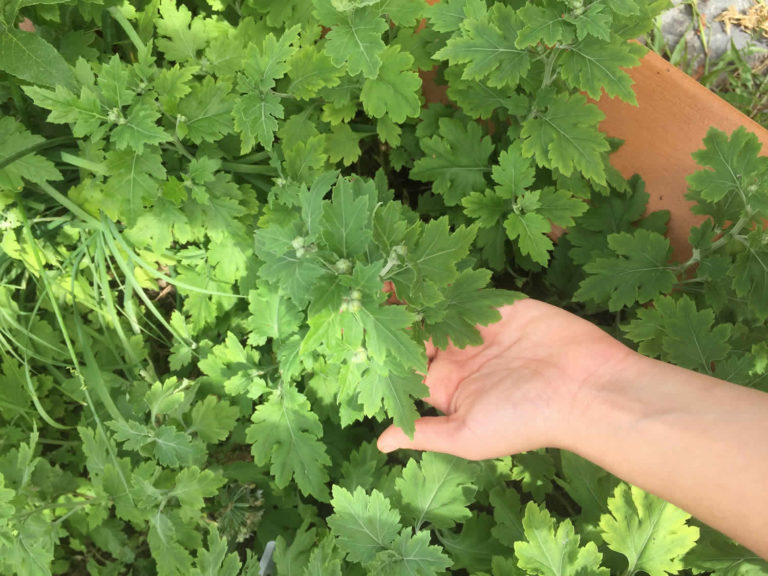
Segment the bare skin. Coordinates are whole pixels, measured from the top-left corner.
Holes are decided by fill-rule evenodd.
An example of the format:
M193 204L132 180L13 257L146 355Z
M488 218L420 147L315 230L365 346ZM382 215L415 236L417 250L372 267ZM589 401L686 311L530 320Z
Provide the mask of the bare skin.
M568 449L600 465L620 477L675 504L767 559L768 554L768 395L644 357L620 343L592 324L561 309L533 300L524 300L501 309L503 320L482 330L485 344L474 348L437 350L429 346L430 367L425 381L431 392L427 402L446 415L419 419L413 440L392 426L379 437L378 447L385 452L405 448L442 452L477 461L547 447Z

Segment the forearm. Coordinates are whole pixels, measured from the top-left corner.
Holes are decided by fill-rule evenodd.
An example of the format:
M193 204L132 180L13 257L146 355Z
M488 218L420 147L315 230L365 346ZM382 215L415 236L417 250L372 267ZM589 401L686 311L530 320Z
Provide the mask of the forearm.
M596 387L586 387L575 401L571 433L562 446L598 464L621 478L669 501L763 556L768 558L768 395L663 363L638 356L617 381Z

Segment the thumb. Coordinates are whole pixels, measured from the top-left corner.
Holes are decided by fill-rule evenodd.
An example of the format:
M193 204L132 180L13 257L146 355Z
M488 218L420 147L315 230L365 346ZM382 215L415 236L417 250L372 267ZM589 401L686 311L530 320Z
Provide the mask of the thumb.
M439 452L456 455L459 448L457 438L460 432L460 428L456 420L447 415L437 417L425 417L415 421L415 430L413 440L401 429L393 425L388 428L380 435L377 445L380 451L388 453L398 449L410 449Z

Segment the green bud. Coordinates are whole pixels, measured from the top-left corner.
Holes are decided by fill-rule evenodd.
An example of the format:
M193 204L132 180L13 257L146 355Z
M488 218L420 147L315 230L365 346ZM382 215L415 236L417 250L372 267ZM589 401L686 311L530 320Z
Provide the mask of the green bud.
M351 364L360 364L364 363L368 361L368 356L367 351L364 347L359 347L355 352L350 360Z
M339 274L348 274L352 269L352 265L350 261L344 258L339 259L333 267L335 271Z

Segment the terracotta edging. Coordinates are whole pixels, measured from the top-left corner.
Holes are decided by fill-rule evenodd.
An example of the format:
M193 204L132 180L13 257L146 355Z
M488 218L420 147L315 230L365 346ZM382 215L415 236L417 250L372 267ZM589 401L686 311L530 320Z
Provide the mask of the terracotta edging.
M647 211L667 209L671 214L668 234L677 259L686 259L690 254L688 238L691 227L700 223L704 218L691 213L692 203L685 199L687 189L686 176L699 169L690 154L703 147L703 139L711 126L730 134L741 125L756 134L763 146L762 153L768 156L768 131L721 98L653 52L649 52L642 60L640 66L627 70L635 83L634 88L638 102L637 107L604 96L597 104L607 116L600 127L610 136L624 140L624 145L611 156L611 163L627 178L636 173L643 178L650 196Z
M762 154L768 156L768 131L711 91L655 53L649 50L639 66L626 71L633 78L638 107L605 96L597 103L606 116L600 127L609 136L623 140L624 144L611 158L611 163L627 178L637 173L644 179L650 198L647 208L648 212L665 209L671 212L668 235L676 258L685 261L690 255L688 238L691 227L700 223L704 218L691 213L692 203L686 200L687 187L686 176L699 169L691 154L703 147L703 140L710 127L715 127L729 134L742 125L755 134L763 145ZM451 103L446 94L446 87L435 84L435 70L422 72L423 92L427 102ZM425 0L431 6L440 0Z

